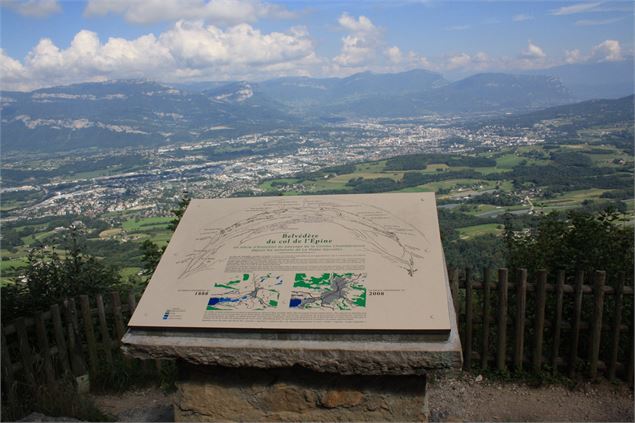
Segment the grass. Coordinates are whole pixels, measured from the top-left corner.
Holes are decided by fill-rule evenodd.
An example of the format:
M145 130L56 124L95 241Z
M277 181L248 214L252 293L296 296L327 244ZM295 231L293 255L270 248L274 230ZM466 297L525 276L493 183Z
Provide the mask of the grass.
M489 234L496 234L501 232L502 228L500 224L484 224L482 225L478 225L459 228L457 230L459 234L462 239L468 239L479 236Z
M46 238L54 234L56 232L53 230L49 231L47 231L30 235L22 238L23 243L27 246L30 246L35 243L43 241Z
M374 173L378 173L383 172L385 168L386 160L381 160L381 161L358 164L356 167L356 171L361 172Z
M122 278L126 279L131 276L136 276L141 270L141 268L137 267L125 267L121 269L119 273L122 277Z
M279 179L263 181L259 186L259 188L267 191L276 191L282 187L276 187L272 186L272 182L285 183L290 185L298 183L301 180L297 178L281 178Z
M25 267L27 263L27 261L26 257L18 257L20 258L15 258L7 260L1 260L0 263L0 273L3 273L12 268L18 268Z
M594 188L596 189L591 189L572 191L566 192L562 194L555 198L546 200L539 202L547 206L575 206L588 199L600 198L601 194L608 190Z
M509 153L501 156L496 159L496 168L501 168L506 170L511 169L516 166L521 162L527 159L517 155L513 153Z
M447 164L428 164L424 170L423 173L435 173L435 174L440 171L438 170L446 171L450 168Z
M121 233L123 229L121 228L113 228L102 231L99 235L99 239L107 239Z
M130 232L134 232L145 231L149 229L155 229L151 227L167 228L167 225L175 218L171 217L149 217L145 218L136 219L130 219L123 222L122 227L125 231Z

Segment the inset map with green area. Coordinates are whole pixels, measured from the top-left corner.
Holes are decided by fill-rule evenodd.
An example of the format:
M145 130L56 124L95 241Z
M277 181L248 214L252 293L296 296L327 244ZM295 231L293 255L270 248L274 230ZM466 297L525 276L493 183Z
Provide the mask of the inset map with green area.
M249 274L245 273L237 276L227 281L214 283L207 306L207 310L261 310L278 307L279 295L279 288L283 283L282 277L268 273L263 275Z
M366 308L366 303L367 290L364 284L366 277L366 273L325 273L314 275L308 275L304 273L296 273L290 300L289 307L299 309L344 310L352 310L356 308Z

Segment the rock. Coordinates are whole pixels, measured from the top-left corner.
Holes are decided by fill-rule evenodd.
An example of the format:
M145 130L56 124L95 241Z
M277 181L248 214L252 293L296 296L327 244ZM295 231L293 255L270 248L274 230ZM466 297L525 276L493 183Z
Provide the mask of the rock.
M297 412L301 412L315 405L317 396L312 392L308 390L303 391L289 385L281 383L276 383L269 389L263 391L259 398L262 403L262 408L274 412L284 411Z
M483 380L483 376L482 375L478 375L475 379L475 382L481 382Z
M175 421L400 421L425 421L427 417L426 396L425 392L426 378L422 376L347 376L314 372L302 368L264 369L247 368L237 369L217 367L194 366L180 362L182 366L175 399Z
M363 401L364 397L363 393L358 391L332 390L328 390L321 400L321 405L326 408L347 407L353 407L359 405Z

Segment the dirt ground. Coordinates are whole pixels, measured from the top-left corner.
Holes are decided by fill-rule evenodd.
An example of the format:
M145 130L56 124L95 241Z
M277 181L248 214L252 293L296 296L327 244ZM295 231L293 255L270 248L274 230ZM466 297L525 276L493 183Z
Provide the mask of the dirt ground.
M483 422L490 421L590 421L633 422L633 392L623 384L614 384L604 381L595 384L585 383L571 389L562 385L550 385L539 387L531 387L525 384L498 381L476 376L472 374L463 374L458 376L437 378L428 383L430 421L446 421L456 422L471 421ZM115 417L120 421L144 421L149 422L172 421L173 415L171 406L173 395L167 395L157 389L150 388L118 395L100 395L92 397L102 411Z
M124 422L168 422L173 421L173 411L172 407L173 399L173 394L166 394L161 390L157 388L148 388L140 390L131 391L116 395L92 395L92 399L102 412L114 417L119 421Z
M633 392L623 384L612 384L604 380L596 384L590 383L581 384L572 389L562 385L550 385L539 387L531 387L525 384L496 381L466 373L456 377L446 377L431 381L428 385L430 421L475 421L479 422L494 421L572 421L579 422L586 421L633 422Z

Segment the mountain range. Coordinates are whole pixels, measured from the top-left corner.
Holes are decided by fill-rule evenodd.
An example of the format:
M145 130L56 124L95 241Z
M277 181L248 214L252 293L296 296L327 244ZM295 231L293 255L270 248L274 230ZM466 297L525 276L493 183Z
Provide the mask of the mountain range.
M490 73L477 74L458 81L449 81L440 74L422 69L390 74L360 73L344 78L285 77L259 82L236 81L181 84L164 84L150 81L132 80L99 82L40 89L30 92L1 92L2 150L57 151L91 147L117 147L131 145L149 145L200 140L222 135L233 135L269 129L321 124L325 121L377 117L413 117L432 114L448 115L465 114L519 114L591 98L614 98L633 94L633 60L616 63L604 63L589 65L573 65L516 74Z

